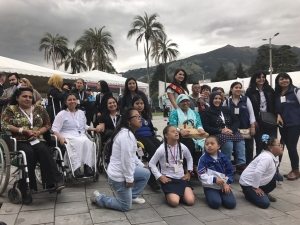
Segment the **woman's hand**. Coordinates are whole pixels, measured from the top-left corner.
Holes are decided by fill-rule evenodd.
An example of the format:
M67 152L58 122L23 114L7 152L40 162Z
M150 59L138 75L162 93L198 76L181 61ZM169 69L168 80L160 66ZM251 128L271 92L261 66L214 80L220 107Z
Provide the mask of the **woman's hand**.
M222 129L221 132L223 134L229 135L233 135L233 134L232 130L226 127Z
M224 184L222 189L222 193L223 192L227 194L231 192L231 188L229 184L225 183Z
M67 143L66 139L63 137L62 137L58 139L60 144L63 145Z
M133 187L134 183L132 182L126 182L125 186L127 187L125 188L129 188Z
M258 188L253 188L253 189L258 196L264 196L264 191L262 189Z
M36 137L35 136L35 132L31 130L25 130L25 128L22 132L22 134L28 138Z
M250 135L253 136L254 136L256 131L255 128L255 123L253 124L251 124L250 131Z
M96 126L95 131L96 132L104 132L104 126L101 124L100 124Z
M189 181L191 177L190 173L188 172L180 179L184 180Z
M164 184L165 184L171 181L171 179L163 175L159 177L159 181Z
M217 177L216 180L216 184L220 186L222 186L226 183L225 182L222 178Z

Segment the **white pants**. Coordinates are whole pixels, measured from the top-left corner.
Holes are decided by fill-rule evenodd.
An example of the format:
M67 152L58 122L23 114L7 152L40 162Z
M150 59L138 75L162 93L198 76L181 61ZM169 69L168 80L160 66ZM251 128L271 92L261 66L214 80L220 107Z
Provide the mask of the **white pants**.
M87 135L83 135L75 138L66 138L67 143L66 145L67 151L74 171L78 168L83 164L85 164L92 168L95 164L95 161L96 147L95 143L88 139Z

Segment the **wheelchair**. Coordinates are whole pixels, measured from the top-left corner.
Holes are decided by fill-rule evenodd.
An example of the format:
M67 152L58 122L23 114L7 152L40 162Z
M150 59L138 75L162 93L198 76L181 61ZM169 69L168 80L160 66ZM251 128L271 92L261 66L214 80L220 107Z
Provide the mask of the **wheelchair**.
M94 167L94 171L93 176L84 176L79 178L75 177L74 170L73 166L71 162L71 158L67 148L65 144L62 148L63 150L64 148L64 158L66 174L66 179L65 177L66 183L80 182L84 182L89 180L93 180L94 182L98 181L100 168L99 165L100 155L102 143L100 134L92 132L90 133L92 134L86 133L86 137L93 142L93 146L95 146L96 150L94 157L94 162L95 160ZM55 135L57 145L59 144Z
M14 182L12 186L8 191L8 197L10 202L17 204L22 203L22 196L20 189L18 188L18 184L21 179L25 179L26 185L26 192L27 198L26 202L23 202L24 204L28 204L32 203L32 194L35 194L45 192L52 192L57 191L52 188L50 189L43 189L36 191L32 191L30 188L30 182L28 172L27 160L25 152L22 150L17 150L17 140L8 134L1 134L0 143L0 195L5 192L10 182ZM62 178L62 182L64 183L65 172L64 169L64 163L62 155L60 148L50 146L52 156L56 163L58 171ZM37 178L37 183L41 183L41 178ZM15 169L12 173L11 169ZM11 151L8 146L11 146ZM38 164L36 170L38 170Z

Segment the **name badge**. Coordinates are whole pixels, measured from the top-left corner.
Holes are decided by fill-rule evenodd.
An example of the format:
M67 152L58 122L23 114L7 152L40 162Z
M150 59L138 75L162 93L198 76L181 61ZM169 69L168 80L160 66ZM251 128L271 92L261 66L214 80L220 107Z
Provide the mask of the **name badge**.
M286 102L286 96L281 96L280 99L281 104L282 103Z
M182 164L178 163L173 165L174 171L176 173L180 172L181 168L183 168Z
M33 145L31 146L38 144L40 142L39 139L34 139L36 140L30 141L30 145Z
M239 108L234 108L234 114L237 114L238 116L239 112Z

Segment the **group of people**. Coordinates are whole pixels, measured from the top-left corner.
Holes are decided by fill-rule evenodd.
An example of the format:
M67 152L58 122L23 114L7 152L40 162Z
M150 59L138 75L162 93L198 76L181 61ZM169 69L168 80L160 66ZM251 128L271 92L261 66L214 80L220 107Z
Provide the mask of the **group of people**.
M81 78L76 81L73 89L64 83L60 76L54 74L48 81L49 86L47 111L34 102L34 92L31 86L22 87L17 84L12 88L10 102L2 114L2 129L11 131L18 139L18 146L26 149L30 164L29 171L31 189L37 189L34 180L34 169L36 162L40 160L43 181L47 187L59 189L57 172L51 160L51 156L37 151L42 142L42 135L52 130L57 137L61 145L65 145L70 156L75 177L92 176L95 172L95 145L86 137L85 132L91 130L101 133L103 142L112 141L110 162L107 169L108 181L115 193L115 197L107 196L97 191L92 194L91 201L99 206L125 211L131 209L133 203L145 203L141 195L147 183L156 191L160 189L164 192L168 205L176 207L181 201L192 206L196 200L190 183L191 176L196 175L202 183L207 203L211 208L217 208L222 205L227 208L235 208L236 201L230 185L234 182L234 171L241 175L239 182L247 200L262 208L267 208L274 199L269 193L276 187L276 180L283 180L278 170L284 145L288 150L292 170L284 176L289 180L295 180L300 177L297 144L300 132L300 93L287 73L280 73L276 78L274 91L269 84L264 73L260 71L251 76L250 84L245 93L241 82L232 83L228 98L221 87L212 89L207 85L193 84L191 95L187 87L187 73L182 69L177 69L174 74L173 81L166 90L171 106L168 125L163 129L163 141L157 138L148 99L144 93L138 89L137 81L133 78L127 78L123 95L116 100L105 81L99 81L99 93L94 99L88 90L84 90L84 82ZM138 157L137 140L144 144L144 153ZM8 103L6 89L0 99L0 103ZM277 129L279 125L281 140L277 139ZM254 139L256 146L256 155L254 159ZM35 140L40 140L39 144L30 144ZM8 77L10 83L15 82Z

